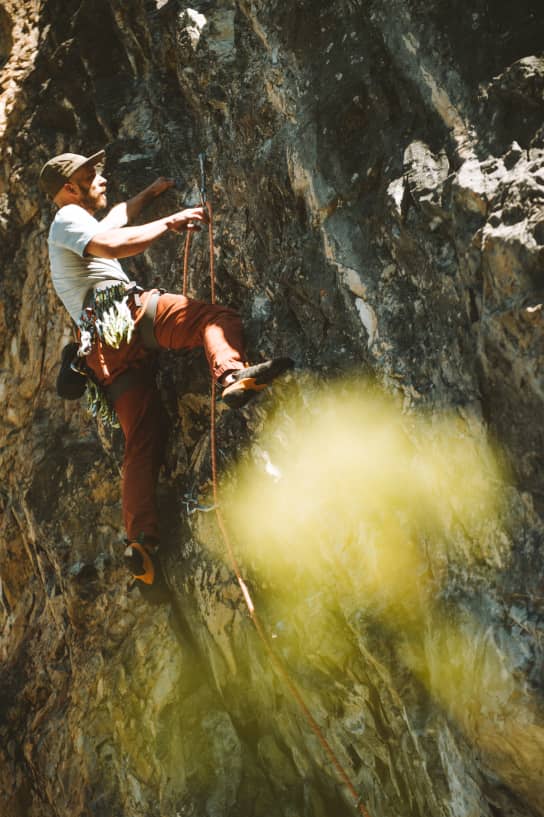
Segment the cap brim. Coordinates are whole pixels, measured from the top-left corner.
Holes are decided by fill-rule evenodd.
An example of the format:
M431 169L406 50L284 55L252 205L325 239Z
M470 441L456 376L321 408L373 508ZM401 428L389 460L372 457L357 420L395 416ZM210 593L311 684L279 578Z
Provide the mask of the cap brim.
M94 166L105 158L105 151L101 150L94 154L89 157L81 157L81 161L74 164L71 169L70 177L77 171L83 167L90 165Z
M90 164L94 165L98 163L105 158L105 150L101 150L89 157L79 165L77 169L85 165Z

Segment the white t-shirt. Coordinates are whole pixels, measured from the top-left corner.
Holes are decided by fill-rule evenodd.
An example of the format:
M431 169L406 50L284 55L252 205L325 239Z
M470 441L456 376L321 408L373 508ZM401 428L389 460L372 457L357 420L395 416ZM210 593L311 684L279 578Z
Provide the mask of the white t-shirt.
M85 249L89 242L102 230L100 222L79 205L69 204L59 209L51 225L48 240L52 282L59 297L74 320L78 322L86 294L92 286L103 281L118 281L129 283L129 278L123 270L118 260L101 258L96 256L84 255Z

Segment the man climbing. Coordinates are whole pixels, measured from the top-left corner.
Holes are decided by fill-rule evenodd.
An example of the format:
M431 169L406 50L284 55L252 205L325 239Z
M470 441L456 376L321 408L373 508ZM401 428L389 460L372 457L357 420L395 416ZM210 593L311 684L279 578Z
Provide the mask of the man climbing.
M129 226L147 204L173 185L174 181L161 177L131 199L112 208L100 222L93 216L107 205L106 180L101 172L104 150L87 157L66 152L49 160L40 171L40 187L58 207L48 238L52 282L56 292L80 330L79 352L96 381L108 394L125 437L122 485L122 508L127 537L125 560L134 577L146 587L155 584L158 577L159 526L155 492L163 447L159 397L151 365L156 349L189 349L202 345L213 377L222 389L222 400L232 408L240 407L294 363L288 358L276 358L250 367L245 360L242 325L238 314L230 308L193 300L181 295L141 289L127 277L118 260L141 253L164 234L193 229L209 220L205 207L188 208L142 225Z

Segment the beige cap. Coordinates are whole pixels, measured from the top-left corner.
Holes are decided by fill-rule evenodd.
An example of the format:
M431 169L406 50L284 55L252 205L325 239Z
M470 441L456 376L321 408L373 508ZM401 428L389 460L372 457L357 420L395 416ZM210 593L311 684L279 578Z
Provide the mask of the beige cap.
M95 164L99 163L105 156L105 151L101 150L89 157L71 153L65 153L54 157L47 162L43 167L40 173L39 182L41 189L53 199L62 187L79 168L88 163Z

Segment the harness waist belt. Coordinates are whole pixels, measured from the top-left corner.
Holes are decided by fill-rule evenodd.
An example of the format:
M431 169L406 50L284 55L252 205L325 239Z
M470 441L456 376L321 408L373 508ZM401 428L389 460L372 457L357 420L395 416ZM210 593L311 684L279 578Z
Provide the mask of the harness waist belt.
M115 279L101 280L89 288L85 296L82 309L85 309L90 306L96 293L102 290L111 288L109 287L124 285L127 289L133 282L129 283Z
M153 326L158 302L161 292L154 292L148 298L143 312L139 318L138 327L143 346L147 349L152 350L156 350L160 348L154 336ZM138 309L143 305L140 296L144 290L133 281L127 283L114 280L107 281L101 281L90 289L87 293L83 305L83 310L90 306L96 293L114 286L124 285L126 294L133 299L134 304Z

